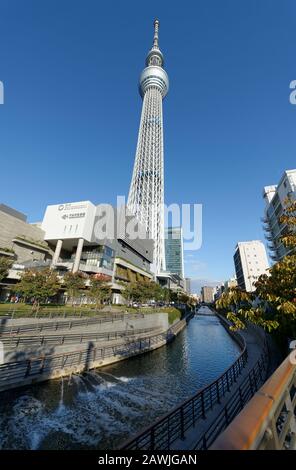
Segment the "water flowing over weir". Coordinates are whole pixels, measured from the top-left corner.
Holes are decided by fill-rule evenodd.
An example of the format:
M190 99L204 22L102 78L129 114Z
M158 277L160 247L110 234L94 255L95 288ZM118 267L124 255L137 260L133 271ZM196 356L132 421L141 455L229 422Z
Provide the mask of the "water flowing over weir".
M239 355L239 348L215 316L194 317L172 343L152 352L117 363L99 370L94 370L84 374L54 380L14 391L0 393L0 449L109 449L116 448L124 441L187 398L220 375Z

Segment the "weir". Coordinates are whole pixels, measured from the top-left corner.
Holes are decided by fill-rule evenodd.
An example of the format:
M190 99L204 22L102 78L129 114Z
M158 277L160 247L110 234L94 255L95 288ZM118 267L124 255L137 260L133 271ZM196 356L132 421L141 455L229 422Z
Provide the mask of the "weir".
M69 376L51 381L1 393L0 414L0 448L77 449L110 449L120 447L127 437L131 437L143 427L154 422L159 416L169 412L198 390L213 381L238 358L241 352L237 343L232 339L216 317L194 317L172 342L161 348L106 367L102 370L95 370Z

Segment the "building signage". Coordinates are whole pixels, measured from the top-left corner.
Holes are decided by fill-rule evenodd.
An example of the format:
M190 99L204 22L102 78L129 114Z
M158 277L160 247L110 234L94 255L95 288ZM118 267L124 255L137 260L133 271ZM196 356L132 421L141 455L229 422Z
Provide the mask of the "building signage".
M45 240L70 239L75 239L82 238L88 241L91 241L96 210L96 207L90 201L84 201L82 202L61 204L48 206L42 223L42 228L45 232Z

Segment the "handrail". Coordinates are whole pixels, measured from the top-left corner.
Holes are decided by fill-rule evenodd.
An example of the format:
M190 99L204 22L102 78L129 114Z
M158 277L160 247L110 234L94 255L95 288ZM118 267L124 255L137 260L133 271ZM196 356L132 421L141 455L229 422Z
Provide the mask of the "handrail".
M80 310L75 307L74 306L70 313L63 309L61 310L50 310L35 312L36 313L16 309L4 310L0 310L0 320L11 320L23 318L29 318L33 320L40 319L51 319L58 318L56 319L76 318L84 319L97 318L99 317L94 315L99 313L91 309L87 310ZM135 313L114 312L110 312L104 311L105 315L99 314L103 318L115 318L120 317L124 315L145 315L139 312ZM24 314L24 316L14 317L15 313Z
M53 335L52 334L46 335L25 336L13 335L0 335L0 339L3 344L11 350L20 346L32 346L36 345L40 346L49 345L62 345L72 343L81 343L91 341L97 342L98 341L108 341L115 340L126 337L130 337L155 331L158 328L152 327L148 328L123 330L104 332L97 332L69 334Z
M263 351L258 360L240 385L234 392L210 425L199 438L194 447L194 449L203 450L207 450L214 442L217 438L227 427L248 402L252 397L259 387L266 380L267 366L269 357L267 348L265 344Z
M70 370L74 367L79 367L83 366L85 370L91 368L93 363L97 366L98 362L110 357L117 356L124 356L128 357L131 353L136 353L139 351L151 350L151 347L172 339L187 321L183 319L174 324L165 332L154 335L149 335L142 338L136 338L121 344L99 347L90 342L87 348L81 349L71 352L43 355L6 363L0 365L0 388L5 389L9 382L11 388L20 386L24 380L32 378L33 379L38 378L41 374L52 375L55 371L64 370Z
M296 406L296 364L292 362L289 356L284 361L273 374L255 394L249 402L220 436L215 441L210 449L231 449L235 450L270 449L296 449L296 418L295 414Z
M174 442L179 439L184 439L186 431L195 425L198 420L205 419L207 412L212 410L214 405L221 402L221 400L230 389L231 386L237 379L247 362L248 354L246 343L243 337L237 333L229 331L229 332L241 346L242 351L237 360L214 381L201 389L191 397L160 418L154 423L124 443L121 449L135 450L139 449L148 450L169 450Z
M144 314L140 313L136 314L122 314L124 313L107 316L98 316L92 317L82 318L78 320L73 320L73 318L69 318L69 320L65 320L48 322L39 322L7 326L0 326L0 335L11 334L20 334L29 331L39 331L48 330L69 329L69 330L77 327L93 325L97 324L101 325L103 323L109 322L122 321L140 317L144 319Z

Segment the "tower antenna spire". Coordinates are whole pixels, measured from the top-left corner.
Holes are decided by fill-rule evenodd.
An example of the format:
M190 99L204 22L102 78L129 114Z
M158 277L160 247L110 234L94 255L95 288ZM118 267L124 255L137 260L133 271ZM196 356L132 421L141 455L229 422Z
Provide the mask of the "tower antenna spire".
M160 20L156 19L154 21L154 32L153 47L157 48L159 47L158 44L158 35L159 25L159 21Z

